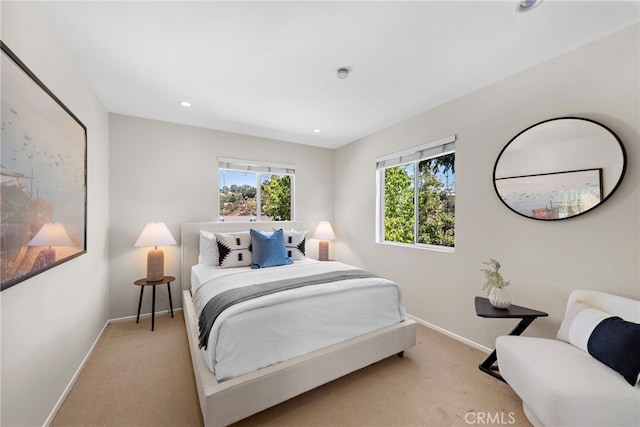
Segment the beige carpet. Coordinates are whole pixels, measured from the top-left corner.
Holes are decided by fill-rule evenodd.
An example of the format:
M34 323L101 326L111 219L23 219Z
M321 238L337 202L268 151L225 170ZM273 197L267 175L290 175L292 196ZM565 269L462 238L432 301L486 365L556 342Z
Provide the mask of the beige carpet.
M522 411L520 400L507 385L479 371L478 366L487 355L481 352L427 328L418 326L418 346L406 351L404 359L394 356L241 421L237 426L440 426L499 425L530 426ZM156 331L150 332L150 318L143 319L140 324L130 321L110 325L54 420L51 426L202 426L182 313L177 313L175 318L165 315L156 318Z

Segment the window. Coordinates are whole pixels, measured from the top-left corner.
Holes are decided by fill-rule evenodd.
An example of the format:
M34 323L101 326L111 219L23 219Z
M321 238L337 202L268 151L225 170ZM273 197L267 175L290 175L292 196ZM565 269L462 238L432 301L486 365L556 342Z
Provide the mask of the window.
M283 221L294 220L294 183L295 167L290 165L266 163L223 158L218 158L219 174L219 217L221 221Z
M377 159L377 184L378 204L376 241L381 242L388 242L446 249L455 247L455 135L440 140Z

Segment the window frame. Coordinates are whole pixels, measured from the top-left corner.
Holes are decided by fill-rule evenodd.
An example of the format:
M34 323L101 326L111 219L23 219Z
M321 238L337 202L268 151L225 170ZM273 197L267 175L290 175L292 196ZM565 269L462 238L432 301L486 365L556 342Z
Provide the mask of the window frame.
M454 239L454 246L448 246L419 243L419 203L418 205L420 187L419 182L419 166L420 162L456 152L455 148L456 134L444 138L380 157L376 159L376 233L375 237L376 243L405 247L410 247L451 253L455 252L455 236ZM385 172L387 168L401 166L414 163L413 178L414 220L413 243L407 243L385 240L385 202L384 198L385 188Z
M265 175L277 175L282 176L286 175L291 177L290 186L291 193L290 208L290 217L287 221L295 221L295 166L290 164L275 163L249 160L243 160L231 158L218 157L218 171L217 210L218 220L226 223L225 219L233 216L224 216L220 215L220 194L221 186L220 177L221 171L227 171L247 173L251 173L256 175L256 215L247 221L232 221L235 222L282 222L275 220L261 221L262 202L261 198L262 192L262 177Z

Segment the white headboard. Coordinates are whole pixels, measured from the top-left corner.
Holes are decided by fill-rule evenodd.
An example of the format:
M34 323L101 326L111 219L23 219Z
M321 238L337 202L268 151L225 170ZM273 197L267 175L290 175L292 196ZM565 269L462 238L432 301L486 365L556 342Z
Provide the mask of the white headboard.
M247 231L251 228L262 231L271 231L274 229L288 229L305 230L303 222L297 221L280 221L276 222L199 222L183 223L181 227L181 283L182 289L187 290L191 288L191 266L198 264L199 248L199 238L200 230L210 231L216 233L221 233L243 231Z

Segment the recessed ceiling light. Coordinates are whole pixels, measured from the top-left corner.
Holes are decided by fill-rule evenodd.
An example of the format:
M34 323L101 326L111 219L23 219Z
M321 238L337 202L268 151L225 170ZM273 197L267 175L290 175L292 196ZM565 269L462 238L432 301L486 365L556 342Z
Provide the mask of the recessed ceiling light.
M517 10L515 11L520 13L529 11L537 7L544 0L520 0L517 5L516 9Z
M179 104L184 107L190 107L193 105L190 102L186 101L180 101Z
M319 133L322 131L318 128L314 128L316 129L313 129L313 133Z

